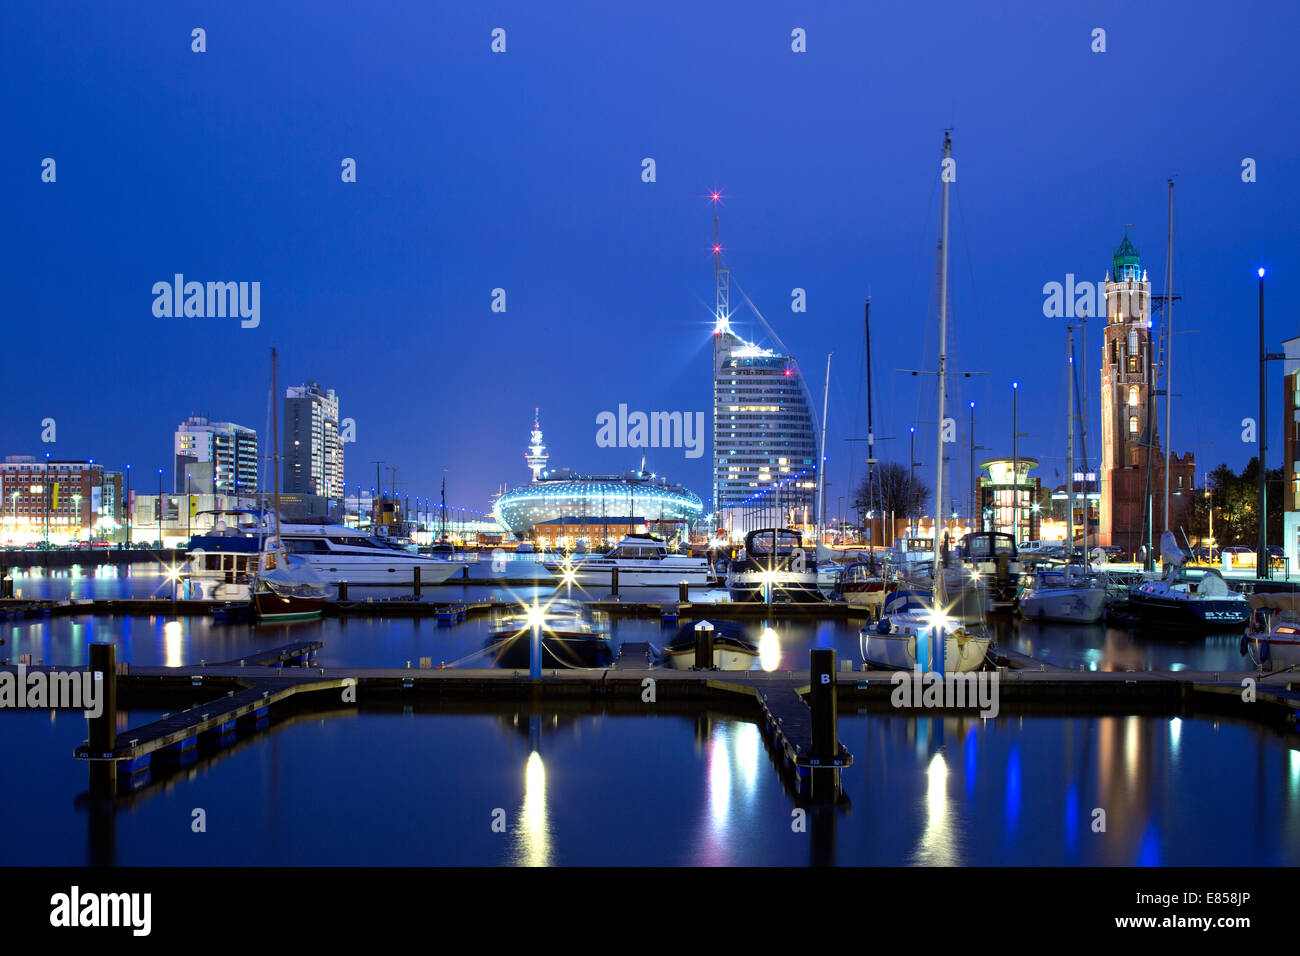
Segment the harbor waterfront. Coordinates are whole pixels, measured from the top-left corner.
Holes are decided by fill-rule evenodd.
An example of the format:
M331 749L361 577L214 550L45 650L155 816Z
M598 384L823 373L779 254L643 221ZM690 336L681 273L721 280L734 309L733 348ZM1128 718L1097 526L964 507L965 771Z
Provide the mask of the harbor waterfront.
M761 650L753 670L709 673L652 666L651 658L672 632L647 611L655 597L700 620L727 614L725 595L681 606L655 588L609 620L616 662L602 670L546 670L536 681L483 659L491 617L386 616L380 599L369 614L278 626L214 619L195 603L155 598L172 584L166 571L127 566L84 575L38 568L15 579L33 599L54 601L52 612L0 623L6 672L21 658L33 667L80 668L92 645L112 644L117 664L117 746L161 718L219 707L228 687L299 681L314 689L272 705L255 725L233 720L219 739L200 733L191 748L162 752L116 784L107 826L82 762L65 757L83 743L87 722L74 711L0 713L4 757L28 761L35 752L64 755L31 795L3 798L30 823L0 858L18 864L40 845L48 860L68 864L411 865L437 858L451 864L860 865L1295 865L1300 862L1300 750L1291 675L1264 676L1239 651L1239 635L1159 638L1132 628L998 621L997 712L894 705L897 677L854 664L860 620L786 611L740 623ZM838 772L834 800L818 800L783 756L782 731L756 702L807 688L809 653L820 649L837 654L838 737L850 758ZM140 838L181 806L202 806L232 823L237 837L179 849ZM307 799L341 765L366 764L366 794L322 803ZM156 615L83 614L75 601L156 600ZM302 846L277 835L292 826L351 830L357 840ZM507 839L471 825L486 806L515 808L520 814ZM455 586L420 598L436 608L484 602L480 586ZM563 591L547 581L529 589L491 588L485 603L538 599ZM439 809L416 841L401 839L409 814L432 798ZM790 811L818 805L813 842L790 830ZM437 766L464 766L469 785L445 791ZM1089 827L1093 807L1107 807L1108 836L1099 840ZM1258 700L1242 703L1242 678L1258 679ZM415 751L429 770L412 775L402 755ZM611 826L621 834L617 850L599 835ZM1249 799L1252 814L1221 812ZM643 699L646 678L658 688L652 704ZM620 607L601 594L591 607Z
M797 946L965 947L977 934L1108 943L1135 930L1186 930L1227 949L1287 928L1290 876L1300 864L1300 257L1299 129L1287 109L1300 7L1250 0L1239 16L1210 3L784 4L442 4L210 4L2 5L10 135L0 192L9 223L0 401L0 880L9 926L33 945L192 949L220 935L237 946L387 949L483 928L494 949L534 948L563 923L578 942L675 934L683 945L772 948L776 920Z

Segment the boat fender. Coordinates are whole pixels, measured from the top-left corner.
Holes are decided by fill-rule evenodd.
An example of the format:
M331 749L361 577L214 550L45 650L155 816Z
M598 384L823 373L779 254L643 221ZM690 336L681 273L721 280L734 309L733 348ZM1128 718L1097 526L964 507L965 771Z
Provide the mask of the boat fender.
M1267 662L1270 658L1270 648L1269 641L1261 638L1259 641L1259 659L1261 663Z
M891 633L891 622L886 618L882 617L877 623L876 629L878 634L887 634Z
M1241 638L1239 647L1241 656L1245 656L1248 654L1249 646L1249 640L1247 635L1243 634Z

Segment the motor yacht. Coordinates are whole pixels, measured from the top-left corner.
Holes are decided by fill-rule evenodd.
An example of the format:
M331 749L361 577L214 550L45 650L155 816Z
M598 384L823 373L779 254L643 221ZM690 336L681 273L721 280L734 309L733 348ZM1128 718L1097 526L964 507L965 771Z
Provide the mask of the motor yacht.
M799 531L786 528L768 528L748 532L743 549L729 564L727 579L727 587L732 601L773 601L792 602L824 601L825 597L819 589L816 553L805 549Z
M649 534L632 534L623 538L618 545L603 555L587 555L573 554L546 558L540 562L546 570L556 576L562 583L577 584L584 587L611 584L613 570L618 569L619 587L674 587L683 582L689 585L703 585L709 583L712 575L708 559L671 552L664 540Z

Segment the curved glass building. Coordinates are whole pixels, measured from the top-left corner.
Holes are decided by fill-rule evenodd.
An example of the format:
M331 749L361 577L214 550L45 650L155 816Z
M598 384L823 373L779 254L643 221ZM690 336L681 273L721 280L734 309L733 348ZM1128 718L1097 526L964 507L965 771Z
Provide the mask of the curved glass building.
M624 522L630 517L642 518L651 524L662 522L683 522L684 531L700 519L703 508L701 499L689 490L658 477L635 472L622 475L572 475L564 470L546 475L527 485L504 493L493 503L493 513L499 524L517 537L527 537L537 524L565 518L582 518L590 525L599 525L603 520Z

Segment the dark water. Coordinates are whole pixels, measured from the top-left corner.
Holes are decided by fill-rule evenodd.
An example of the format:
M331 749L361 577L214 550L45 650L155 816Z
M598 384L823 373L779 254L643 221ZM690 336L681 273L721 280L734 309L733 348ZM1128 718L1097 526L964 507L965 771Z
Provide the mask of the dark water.
M86 770L69 755L85 734L85 721L73 713L11 711L0 715L0 760L21 772L22 784L0 790L0 814L7 822L0 865L53 864L514 864L875 864L1294 865L1300 863L1300 756L1295 740L1249 725L1148 717L1000 718L989 721L844 713L840 735L857 760L844 776L845 806L809 810L803 833L793 827L796 808L763 745L757 725L728 714L622 716L594 713L417 713L342 710L298 715L143 789L106 814L77 801L86 788ZM206 833L191 830L194 809L206 811ZM123 723L138 724L157 715L135 711ZM1098 809L1105 811L1105 832L1093 832Z
M757 726L742 712L698 715L667 708L636 717L587 708L527 713L510 706L421 704L414 711L349 707L281 715L269 728L170 774L160 768L149 784L108 813L85 804L86 768L70 755L85 736L85 720L73 712L0 711L0 757L22 782L0 793L0 814L8 823L0 864L116 862L122 864L810 864L1300 864L1300 738L1247 724L1154 717L999 717L990 721L843 712L839 734L856 759L844 776L845 805L809 810L804 830L791 828L797 804L770 759ZM349 618L266 627L193 618L81 616L0 624L0 658L24 653L59 664L84 664L90 641L115 640L122 661L178 666L232 659L291 640L320 638L323 665L399 666L424 656L449 663L480 664L487 619L442 628L432 619ZM1005 644L1053 663L1109 669L1238 667L1235 636L1173 641L1105 627L1075 628L1003 620L996 625ZM803 668L810 646L832 647L857 660L857 626L850 621L774 621L763 644L768 667ZM150 593L163 579L135 569L89 577L32 575L20 587L67 590L78 597ZM672 632L651 619L613 619L613 639L663 643ZM120 714L123 731L157 717L158 710ZM481 601L488 590L508 598L520 589L456 588ZM191 831L193 809L206 811L207 833ZM1105 832L1092 830L1097 809L1105 811ZM770 628L748 624L755 638Z

